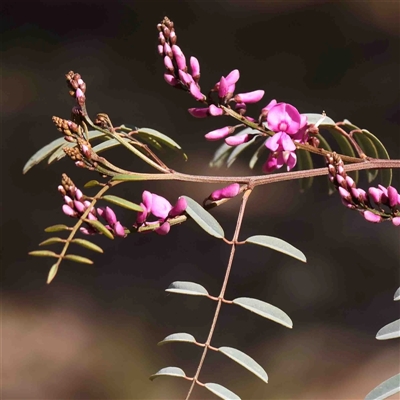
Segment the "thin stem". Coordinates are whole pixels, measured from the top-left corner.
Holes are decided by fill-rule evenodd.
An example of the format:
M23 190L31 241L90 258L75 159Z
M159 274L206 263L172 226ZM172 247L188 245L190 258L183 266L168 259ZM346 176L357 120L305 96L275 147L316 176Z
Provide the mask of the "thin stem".
M210 345L213 336L220 312L221 306L224 301L224 297L232 267L234 257L236 249L236 243L238 239L243 219L244 213L248 199L253 189L250 186L245 192L243 196L239 212L236 226L232 240L232 245L229 259L224 279L218 299L217 305L212 323L207 340L205 343L204 349L196 372L185 400L189 400L191 394L198 380L208 349L212 347Z
M284 181L320 176L328 175L330 171L325 167L301 171L294 171L269 175L243 176L216 176L196 175L186 174L174 171L163 174L143 173L131 172L126 175L136 175L141 177L141 180L174 180L187 182L208 183L230 183L235 182L241 184L248 184L251 182L256 186ZM367 160L353 164L347 164L345 168L347 172L370 169L377 169L400 168L400 160L377 160Z

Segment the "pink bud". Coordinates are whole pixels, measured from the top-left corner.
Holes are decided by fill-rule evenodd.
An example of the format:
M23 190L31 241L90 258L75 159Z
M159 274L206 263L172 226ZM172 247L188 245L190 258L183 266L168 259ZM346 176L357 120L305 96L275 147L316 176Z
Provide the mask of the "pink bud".
M195 81L198 81L200 77L200 67L199 62L196 57L191 57L190 60L190 64L192 75Z
M116 222L113 227L113 228L115 235L120 237L124 237L126 236L124 228L119 221L116 221Z
M237 146L247 142L253 138L254 136L255 135L246 134L242 135L234 136L227 137L224 142L230 146Z
M342 198L350 202L351 200L351 196L349 192L345 189L343 187L339 187L338 190Z
M368 190L368 192L371 197L376 204L380 204L382 199L383 192L379 189L374 187L370 187Z
M188 109L189 113L196 118L204 118L208 116L208 114L209 108L192 108Z
M76 211L72 209L69 205L65 204L62 207L63 213L64 211L64 214L68 215L66 216L75 217L77 215Z
M172 48L172 52L176 61L179 70L186 70L187 68L186 63L186 59L182 51L179 46L175 45L173 45Z
M338 174L337 176L336 174L336 179L337 183L341 186L344 187L346 186L345 182L345 178L342 177L344 176L342 176Z
M168 200L163 197L156 194L152 194L152 204L151 213L155 216L159 218L166 219L172 207Z
M354 180L349 176L346 176L346 182L349 188L353 188L356 187Z
M277 104L277 101L274 99L270 101L271 102L260 111L264 114L265 114L273 107Z
M164 222L160 227L155 230L156 233L160 235L165 235L169 233L170 229L170 224L168 222Z
M192 82L190 85L190 89L189 87L190 92L195 99L199 101L201 101L205 100L205 97L201 92L199 88L196 83Z
M184 197L180 197L177 201L175 205L170 211L169 213L169 217L174 217L180 215L184 213L187 207L187 202L185 198Z
M163 45L159 44L157 48L158 48L158 53L161 55L165 54L164 53L164 49Z
M395 187L390 186L387 188L388 196L387 194L388 198L390 207L394 207L397 205L398 201L398 193Z
M236 69L232 71L226 76L227 85L234 85L239 80L240 76L239 70Z
M163 50L164 54L170 57L171 58L173 58L173 53L169 44L165 42Z
M70 197L66 195L65 197L64 195L64 199L65 203L71 207L73 207L73 201Z
M77 200L74 200L74 204L75 208L79 213L83 213L85 211L85 207L83 203Z
M211 193L210 198L210 199L214 201L219 200L226 198L232 198L236 196L239 192L240 190L240 185L237 183L235 183L221 189L215 191Z
M57 188L60 193L65 196L66 193L64 187L61 185L60 184Z
M218 95L220 99L225 98L228 92L228 85L226 81L225 77L221 77L220 82L219 80L219 84Z
M176 87L180 86L180 85L179 81L172 75L167 73L163 75L166 82L170 85L174 87Z
M164 59L164 64L165 68L169 70L171 72L172 72L174 71L174 67L171 59L169 56L165 56Z
M179 75L180 79L184 84L189 85L193 82L194 82L193 77L189 74L181 70L179 70Z
M79 189L78 188L75 192L75 197L77 200L81 200L83 196L83 194L81 190Z
M209 114L212 116L219 116L223 115L223 110L221 108L217 107L214 105L210 105L209 108Z
M400 217L394 217L392 220L393 225L398 226L400 226Z
M210 132L205 135L205 138L210 141L215 141L226 137L233 133L234 129L234 127L230 126L226 126L228 127L221 128Z
M237 102L251 103L255 103L261 100L264 95L264 90L258 90L250 92L249 92L236 95L234 99Z
M103 217L107 222L109 224L112 226L113 225L117 222L117 219L115 213L111 208L107 206L105 209L103 216Z
M381 216L376 214L372 212L367 210L368 211L364 211L363 215L366 220L373 223L378 223L382 221Z

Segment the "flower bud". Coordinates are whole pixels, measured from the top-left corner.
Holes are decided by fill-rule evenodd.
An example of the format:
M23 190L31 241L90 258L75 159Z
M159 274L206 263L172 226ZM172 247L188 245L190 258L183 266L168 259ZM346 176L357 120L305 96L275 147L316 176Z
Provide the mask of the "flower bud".
M230 126L226 126L228 127L221 128L210 132L205 135L205 138L210 141L215 141L221 139L222 139L230 135L234 132L234 127Z
M230 185L221 189L212 192L209 198L214 201L220 200L226 198L232 198L236 196L240 191L240 186L238 183L234 183Z
M239 94L234 97L235 101L241 103L241 102L246 103L255 103L261 100L264 95L264 90L257 90L255 91Z

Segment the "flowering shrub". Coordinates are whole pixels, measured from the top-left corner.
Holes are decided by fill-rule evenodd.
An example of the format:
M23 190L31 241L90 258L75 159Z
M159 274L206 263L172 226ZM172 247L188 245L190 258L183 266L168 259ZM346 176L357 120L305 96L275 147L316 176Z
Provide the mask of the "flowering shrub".
M269 155L263 159L262 175L242 176L209 176L191 175L173 170L155 153L157 149L168 147L180 152L181 148L173 139L153 129L128 127L124 125L115 126L107 114L101 113L91 120L86 105L86 85L80 74L71 71L65 74L70 95L75 99L71 120L53 117L53 121L63 136L36 153L25 166L24 172L47 157L53 162L67 155L77 166L100 174L102 181L93 180L85 184L85 188L100 188L94 196L85 195L65 173L58 189L64 199L63 212L74 221L73 226L58 224L45 229L49 232L68 231L67 239L52 237L40 245L63 244L60 253L46 250L35 250L29 254L57 259L48 276L48 284L54 279L64 259L91 264L91 259L68 253L70 244L75 243L95 251L102 252L101 248L87 239L75 238L79 231L89 239L101 234L109 238L127 238L131 234L155 231L159 235L167 235L173 226L193 220L207 233L232 247L220 293L216 296L210 295L205 287L193 282L175 281L167 288L168 292L206 297L217 304L207 339L199 343L190 333L177 333L167 336L161 343L185 341L202 347L203 351L194 376L187 376L182 369L175 367L164 368L152 375L151 379L164 375L181 377L191 382L186 399L198 385L224 399L239 399L238 395L217 383L200 381L200 376L208 350L218 352L245 367L264 382L268 381L267 373L257 361L239 350L230 346L215 347L211 344L222 306L236 305L288 328L294 327L290 317L277 307L258 299L243 297L228 300L225 296L236 248L241 245L252 244L272 249L303 262L307 259L302 252L282 239L261 234L238 240L248 200L255 187L285 180L303 180L306 188L311 187L313 177L327 175L332 191L337 190L340 200L347 209L357 211L367 222L378 223L389 221L396 226L400 225L400 194L391 184L391 168L400 168L400 160L390 160L387 151L378 138L366 129L361 129L346 120L336 123L324 114L302 113L293 105L272 99L263 107L257 104L266 97L263 89L237 93L240 75L237 69L220 78L211 89L203 90L200 86L200 61L192 56L188 59L178 44L174 23L165 17L158 27L158 52L162 56L165 69L164 80L171 86L189 94L191 99L202 104L188 110L194 118L228 116L235 124L217 128L205 134L205 139L211 141L224 140L211 161L211 166L231 165L243 151L258 143L258 147L248 163L252 169L262 157L262 150L269 149ZM134 192L130 200L106 193L121 184L133 184L137 181L172 180L189 182L218 184L219 188L210 193L205 193L200 203L185 195L171 194L171 199L176 199L174 206L166 198L146 190L140 195ZM157 172L143 173L123 169L98 153L118 145L122 146ZM241 195L241 203L232 240L226 238L223 228L209 211ZM397 379L390 379L366 398L382 398L400 390ZM135 222L119 221L115 210L102 202L137 212ZM367 190L358 187L358 172L365 170L370 183L379 177L377 187L372 186ZM384 330L384 338L398 337L398 321ZM334 150L325 138L326 133L333 135L339 148ZM314 169L314 158L324 160L325 166ZM248 116L248 108L260 110L255 114ZM286 165L287 171L271 174ZM95 145L97 139L104 140Z

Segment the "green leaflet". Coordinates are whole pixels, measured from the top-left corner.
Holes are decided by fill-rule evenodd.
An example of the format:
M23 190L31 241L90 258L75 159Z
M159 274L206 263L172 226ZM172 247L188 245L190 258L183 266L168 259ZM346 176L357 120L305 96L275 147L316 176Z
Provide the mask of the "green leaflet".
M181 342L196 343L196 342L195 338L191 335L187 333L177 333L169 335L168 336L158 343L158 345L162 345L166 343L175 342Z
M111 203L127 209L140 212L144 210L138 205L134 203L120 197L112 195L106 195L101 197L101 199L107 201Z
M268 378L267 374L263 368L252 358L246 354L239 350L231 347L221 347L217 350L223 354L230 358L254 374L266 383L268 383Z
M198 284L193 282L180 281L176 281L172 283L171 283L167 289L166 290L167 292L171 292L175 293L192 295L207 296L208 296L208 291L202 286Z
M215 218L199 204L194 200L186 196L181 196L186 199L187 203L187 207L186 212L201 228L211 235L220 239L224 238L224 232L221 226Z
M167 367L160 369L158 372L150 376L150 380L153 380L158 377L163 376L185 377L186 377L186 375L184 371L180 368L176 367Z

